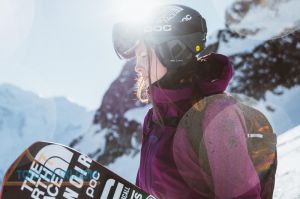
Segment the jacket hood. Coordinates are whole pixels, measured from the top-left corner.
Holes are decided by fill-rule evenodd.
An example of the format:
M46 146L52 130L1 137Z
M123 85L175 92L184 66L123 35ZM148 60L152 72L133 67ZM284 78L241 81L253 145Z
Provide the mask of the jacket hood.
M233 76L233 67L228 57L220 54L212 53L208 55L203 57L200 62L202 62L205 76L201 76L204 78L198 80L198 85L199 91L204 95L202 96L207 96L213 94L220 93L224 92L229 84L229 83Z

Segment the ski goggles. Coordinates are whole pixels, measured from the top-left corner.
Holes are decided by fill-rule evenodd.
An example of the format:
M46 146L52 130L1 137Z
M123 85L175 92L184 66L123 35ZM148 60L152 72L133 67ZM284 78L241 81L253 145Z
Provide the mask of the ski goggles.
M151 25L135 23L130 23L122 22L114 25L113 30L112 36L114 48L117 55L122 59L130 59L135 57L135 48L139 45L140 41L146 41L148 44L156 46L157 44L161 44L165 42L183 37L195 37L193 38L188 38L192 41L197 40L203 40L202 36L206 34L202 34L203 30L185 28L185 24L179 24L181 23L170 25ZM188 45L191 45L190 42L187 42ZM200 33L201 35L199 38Z
M114 48L117 55L122 59L130 59L134 57L135 55L135 49L138 45L142 37L141 26L137 24L127 23L118 23L114 25L113 30L112 36Z

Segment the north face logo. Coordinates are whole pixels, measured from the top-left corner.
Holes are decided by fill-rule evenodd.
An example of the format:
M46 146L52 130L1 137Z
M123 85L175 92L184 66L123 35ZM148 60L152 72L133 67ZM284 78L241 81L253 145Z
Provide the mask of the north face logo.
M24 191L26 190L31 192L31 198L38 199L45 196L49 196L54 197L58 195L61 186L64 178L68 169L73 156L73 153L64 147L57 145L48 145L41 149L34 158L31 165L29 170L21 187L21 190Z

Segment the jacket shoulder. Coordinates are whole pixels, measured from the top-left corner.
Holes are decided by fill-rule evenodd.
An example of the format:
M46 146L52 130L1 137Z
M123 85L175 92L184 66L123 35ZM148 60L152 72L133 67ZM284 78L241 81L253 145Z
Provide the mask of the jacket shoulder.
M247 122L252 121L258 121L261 125L264 124L269 126L271 131L273 131L269 122L266 116L259 110L253 107L238 99L238 98L227 93L222 93L220 94L216 94L208 96L194 103L192 107L186 112L179 122L179 126L183 126L186 127L193 124L201 122L204 118L204 112L206 116L208 114L212 115L216 115L222 111L224 111L227 109L235 109L239 111L247 121Z
M217 94L208 96L200 100L193 104L193 105L183 116L180 121L178 126L180 127L189 128L189 129L193 126L198 128L201 122L204 118L204 113L208 112L211 114L219 114L217 113L223 110L227 107L227 108L232 105L238 105L238 101L232 96L226 93L220 93L222 94Z

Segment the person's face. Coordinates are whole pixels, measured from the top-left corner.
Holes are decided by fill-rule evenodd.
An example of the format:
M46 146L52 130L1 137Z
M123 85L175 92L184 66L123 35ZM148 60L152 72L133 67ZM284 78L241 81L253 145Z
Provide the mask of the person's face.
M156 55L154 50L150 47L151 53L147 51L147 49L144 43L140 43L135 50L136 59L136 63L135 70L140 76L142 76L146 84L148 84L149 80L149 73L150 75L151 84L157 81L163 77L167 72L167 68L163 66ZM147 60L150 58L152 60ZM150 69L150 74L149 72Z

